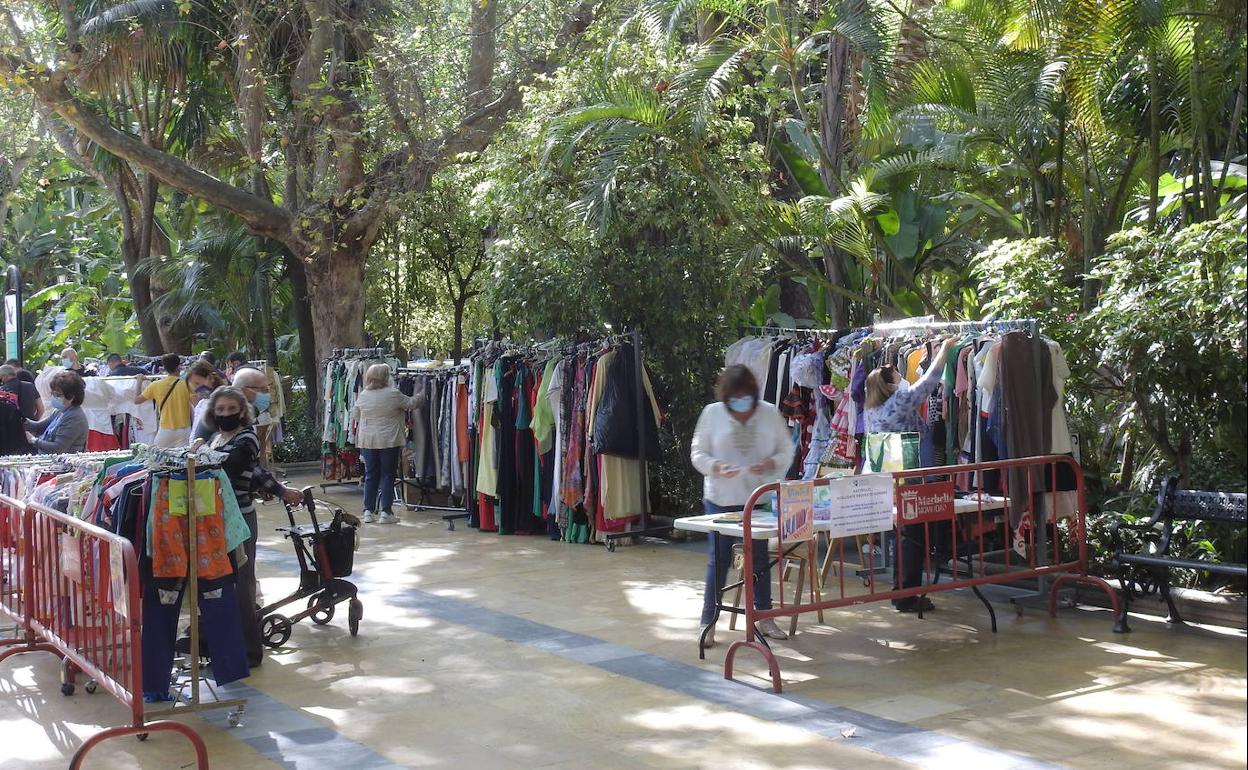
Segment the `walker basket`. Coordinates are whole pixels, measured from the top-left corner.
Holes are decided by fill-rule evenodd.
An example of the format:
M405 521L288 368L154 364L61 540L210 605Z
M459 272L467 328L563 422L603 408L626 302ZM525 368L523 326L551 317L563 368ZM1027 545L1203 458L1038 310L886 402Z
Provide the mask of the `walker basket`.
M339 511L335 515L330 527L323 532L322 539L329 562L329 567L333 577L339 578L351 575L353 570L354 555L357 545L357 529L355 525L344 519L344 515Z

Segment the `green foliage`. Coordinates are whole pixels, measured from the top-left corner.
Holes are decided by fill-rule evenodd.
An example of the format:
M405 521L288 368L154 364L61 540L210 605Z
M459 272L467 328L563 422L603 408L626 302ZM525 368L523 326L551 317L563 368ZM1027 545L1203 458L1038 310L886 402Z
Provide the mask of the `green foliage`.
M594 62L582 70L560 72L543 94L530 95L529 116L504 143L496 144L483 158L490 170L473 195L474 209L493 226L497 236L490 249L493 266L485 300L504 334L519 338L600 336L612 330L637 329L642 333L647 362L665 420L662 463L657 467L657 487L666 498L664 511L697 510L701 481L689 466L688 453L693 426L722 364L722 346L735 332L745 289L755 283L733 254L742 233L722 212L717 193L748 206L761 192L754 180L766 173L762 156L750 142L748 122L715 118L708 120L698 162L721 171L728 182L718 191L689 169L685 149L670 142L616 144L619 135L609 132L585 135L573 146L538 143L544 125L595 82ZM580 160L606 151L611 157L610 218L599 220L583 202L585 189L595 189L602 164ZM630 48L628 61L619 49L615 67L645 71L658 64L653 52ZM569 155L557 168L542 160Z
M1121 381L1124 394L1131 398L1135 417L1166 458L1175 463L1186 478L1190 472L1190 459L1194 445L1211 443L1231 453L1240 469L1248 467L1248 440L1244 424L1248 420L1246 334L1246 272L1245 219L1225 218L1188 227L1172 234L1153 235L1137 228L1112 237L1109 252L1097 262L1093 275L1102 285L1098 305L1088 319L1101 345L1102 363Z
M287 405L282 443L274 445L274 460L279 463L290 463L319 460L321 450L321 432L317 425L317 417L315 412L319 407L319 399L310 405L307 391L303 389L295 389L292 393Z

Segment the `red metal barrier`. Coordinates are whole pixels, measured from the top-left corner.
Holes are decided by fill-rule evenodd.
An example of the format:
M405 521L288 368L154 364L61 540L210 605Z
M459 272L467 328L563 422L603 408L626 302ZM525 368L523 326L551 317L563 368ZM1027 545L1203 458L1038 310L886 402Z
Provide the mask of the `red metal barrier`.
M725 678L732 679L736 652L747 647L760 653L767 662L775 693L781 691L779 662L763 638L756 638L755 624L762 619L787 617L871 602L920 598L930 593L971 588L992 613L992 607L979 592L978 586L1049 577L1048 613L1055 617L1057 591L1064 583L1084 583L1104 589L1111 602L1116 631L1120 630L1121 610L1118 595L1105 580L1088 574L1087 531L1083 476L1079 467L1069 456L1059 455L893 472L894 518L891 541L896 544L896 583L890 578L883 587L877 585L874 548L868 548L864 562L846 562L843 539L830 556L839 576L839 590L824 585L822 601L792 603L767 610L755 610L753 580L745 580L746 638L730 645L725 658ZM752 564L751 517L758 500L781 489L778 482L758 487L744 505L744 564ZM920 584L907 588L902 547L916 549L923 564ZM846 571L862 573L863 592L855 592L855 581L846 582ZM816 487L837 483L835 478L816 479ZM956 513L949 494L961 496ZM909 525L898 519L903 510L909 517ZM787 547L781 539L780 552Z
M19 653L45 651L60 656L66 681L72 687L75 672L81 672L131 710L131 724L107 729L89 738L75 753L68 767L77 770L91 749L106 739L136 734L142 740L151 732L169 731L183 734L195 749L198 769L208 770L207 749L201 737L188 725L166 720L146 722L142 689L141 604L137 560L133 545L126 538L34 503L25 503L0 495L0 514L7 524L0 531L0 562L8 573L11 566L20 577L16 592L7 583L0 607L26 630L26 638L9 642L9 648L0 653L0 661Z
M28 590L24 585L27 575L24 556L25 541L23 507L0 503L0 616L7 617L17 628L18 635L12 638L0 638L0 648L33 642L33 637L25 607Z

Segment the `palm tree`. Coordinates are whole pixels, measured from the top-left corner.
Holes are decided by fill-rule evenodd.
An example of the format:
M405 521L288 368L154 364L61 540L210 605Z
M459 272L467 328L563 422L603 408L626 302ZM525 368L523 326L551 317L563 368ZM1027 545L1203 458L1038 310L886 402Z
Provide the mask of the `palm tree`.
M142 265L142 270L170 286L170 290L155 301L157 311L170 316L176 322L194 326L231 349L241 349L272 357L275 346L272 322L267 311L273 303L272 286L283 284L270 280L280 265L279 254L260 250L257 239L249 235L236 223L205 223L196 233L169 256L155 255ZM279 289L278 300L289 301L288 290Z

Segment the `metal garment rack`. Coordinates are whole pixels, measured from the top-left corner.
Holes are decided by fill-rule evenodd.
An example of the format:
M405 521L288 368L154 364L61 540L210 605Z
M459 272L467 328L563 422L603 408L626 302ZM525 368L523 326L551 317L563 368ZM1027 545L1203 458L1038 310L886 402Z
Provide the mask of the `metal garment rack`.
M634 366L634 407L637 420L638 459L641 506L641 519L639 528L617 533L602 533L608 552L615 552L617 540L626 539L635 540L647 536L660 536L670 534L672 526L652 525L650 518L649 481L647 463L647 430L644 407L646 397L644 383L645 379L644 375L641 336L639 332L633 331L622 335L622 338L630 340L633 348Z
M388 349L382 346L367 348L338 348L332 349L330 356L321 362L322 368L330 361L339 359L350 358L370 359L375 358L384 358L390 355ZM357 478L352 480L326 481L318 484L322 491L330 487L354 486L359 488L363 481Z
M231 726L239 726L248 700L244 698L221 700L212 685L202 676L199 637L199 597L197 543L197 519L195 490L197 463L218 468L227 456L222 453L202 448L195 451L159 448L140 444L134 447L135 459L153 461L166 468L184 470L187 478L187 588L190 593L189 604L190 625L189 634L189 679L179 687L177 696L172 705L164 709L147 712L148 716L176 716L187 713L233 707L228 719ZM201 682L207 686L214 700L205 702L201 698ZM189 685L190 691L189 699L184 693Z
M417 479L406 478L401 472L394 482L402 504L407 510L424 511L438 511L445 512L441 519L447 522L449 530L455 530L455 520L469 519L472 514L468 480L466 477L462 506L444 506L425 503L430 493L437 490L431 490L420 484ZM423 376L429 377L455 373L471 373L470 365L465 363L449 366L425 368L415 367L401 367L396 370L396 375ZM408 502L408 490L414 486L420 493L419 500L415 503ZM404 470L406 464L400 458L400 471ZM474 467L470 458L469 468Z
M1023 319L988 319L981 321L940 321L931 316L878 323L867 329L873 334L879 332L900 336L938 332L954 333L1023 330L1032 336L1038 335L1038 322L1035 318ZM877 574L894 569L899 550L891 540L891 531L881 544L882 558L880 565L871 570L865 568L857 571L857 576L866 580L871 571ZM1045 578L1041 576L1039 593L1010 599L1021 611L1021 601L1036 596L1047 596ZM1042 559L1047 553L1047 532L1039 532L1043 544L1039 552Z

